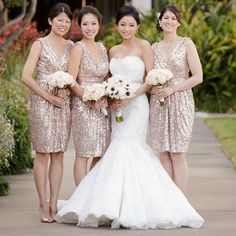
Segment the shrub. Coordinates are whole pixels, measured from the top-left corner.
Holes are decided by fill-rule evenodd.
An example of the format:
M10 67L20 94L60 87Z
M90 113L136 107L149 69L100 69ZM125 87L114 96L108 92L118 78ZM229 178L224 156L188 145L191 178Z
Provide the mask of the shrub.
M25 53L25 48L26 48L30 45L38 38L43 35L41 32L38 32L36 22L31 22L25 26L24 29L19 36L13 43L10 48L11 49L11 53L14 53L18 55L21 54L21 55ZM6 29L5 32L4 30L0 36L0 44L4 43L7 38L8 37L18 28L21 23L21 21L20 21L13 25L12 25L10 29Z
M3 196L8 195L10 189L8 184L4 177L2 175L2 170L9 167L9 161L11 160L14 148L13 128L9 121L7 119L4 115L0 113L0 160L0 196Z
M9 189L10 191L9 185L3 176L0 175L0 196L5 196L9 194Z
M14 139L13 134L14 136L14 131L12 126L8 120L4 115L0 113L0 134L1 132L0 139L0 172L1 174L1 169L5 167L9 167L9 161L12 157L13 152L14 148Z
M11 159L9 162L9 166L2 169L4 174L18 174L23 173L29 169L31 169L33 164L29 127L28 112L28 89L21 83L20 78L24 61L27 54L27 50L21 59L16 59L14 55L10 52L7 53L6 61L8 66L4 78L1 80L0 93L2 97L1 106L4 108L6 116L7 116L14 128L14 132L15 148Z

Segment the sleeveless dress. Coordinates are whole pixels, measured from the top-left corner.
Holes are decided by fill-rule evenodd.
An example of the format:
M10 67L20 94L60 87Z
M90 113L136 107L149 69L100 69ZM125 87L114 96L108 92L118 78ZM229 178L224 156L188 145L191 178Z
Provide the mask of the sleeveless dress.
M115 114L112 114L112 129L111 142L106 152L103 157L89 173L85 176L68 201L60 201L58 206L59 210L56 219L58 222L71 223L75 223L80 227L97 227L102 224L110 222L112 228L118 228L122 226L132 229L139 229L174 228L184 226L197 228L202 226L203 220L199 214L194 210L178 187L174 184L156 156L152 150L146 143L146 139L149 117L149 104L145 94L131 100L129 104L123 109L123 115L124 121L120 123L115 122ZM143 62L139 57L127 56L121 59L112 58L110 64L110 70L112 74L126 75L129 79L131 83L135 83L139 87L143 82L145 67Z
M164 106L160 106L159 98L153 94L151 95L150 104L150 111L151 143L152 148L160 152L186 152L188 149L191 137L194 118L194 101L192 91L193 90L189 89L188 90L176 92L173 94L165 98L165 102ZM173 75L172 79L168 83L171 85L175 85L189 78L189 67L187 62L185 45L188 38L182 38L167 60L164 59L161 54L158 43L154 43L152 47L154 54L154 68L158 68L167 69L171 71Z
M77 96L72 96L72 131L74 139L74 143L76 152L76 157L101 157L104 153L108 146L110 141L110 119L105 117L101 111L95 111L87 107L83 101ZM83 49L83 55L82 60L80 66L79 73L77 81L83 88L92 84L97 83L102 83L104 79L108 72L108 61L107 52L104 46L100 42L98 45L100 52L100 60L98 63L95 61L83 42L82 41L75 43Z
M70 135L71 123L70 98L67 99L63 108L59 108L50 103L46 100L36 94L32 92L30 98L30 119L31 137L34 150L41 153L62 152L66 151L66 150ZM58 58L53 49L43 38L39 38L42 48L41 52L36 68L37 78L36 76L36 81L42 89L52 94L53 91L49 89L48 84L45 77L59 70L67 71L69 57L70 51L73 46L73 42L68 40L66 44L65 50L62 58Z

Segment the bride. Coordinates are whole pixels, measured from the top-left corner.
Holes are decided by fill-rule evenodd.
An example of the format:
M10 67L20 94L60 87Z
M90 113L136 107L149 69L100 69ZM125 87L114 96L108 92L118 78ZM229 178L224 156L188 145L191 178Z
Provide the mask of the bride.
M144 74L152 68L152 54L150 45L147 41L136 38L135 34L139 27L139 15L135 8L129 6L125 6L118 10L116 19L117 29L123 40L121 44L114 47L110 50L110 70L113 75L117 74L124 75L129 78L130 82L137 84L140 95L128 101L122 102L122 104L114 104L115 108L122 106L124 121L117 124L113 113L112 122L112 138L111 143L103 157L81 182L68 201L65 201L55 217L58 222L71 223L76 223L80 227L97 227L102 224L109 222L112 228L126 227L132 229L137 229L174 228L184 226L196 228L201 227L204 221L201 216L197 213L187 200L184 195L172 181L149 146L146 143L146 138L149 116L149 106L147 98L143 92L148 88L142 86Z

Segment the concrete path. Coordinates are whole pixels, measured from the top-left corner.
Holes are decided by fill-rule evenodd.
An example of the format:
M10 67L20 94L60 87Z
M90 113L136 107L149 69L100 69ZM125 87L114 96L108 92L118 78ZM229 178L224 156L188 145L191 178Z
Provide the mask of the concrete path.
M78 228L74 225L59 224L55 223L51 224L43 224L39 222L38 205L38 201L34 185L32 174L13 176L7 176L8 180L11 186L11 192L9 196L5 197L0 197L0 235L3 236L90 236L114 236L118 235L131 236L137 235L146 236L228 236L236 236L236 170L234 170L230 162L221 151L220 145L201 119L197 118L195 124L192 143L189 153L190 178L188 198L192 204L205 219L205 223L202 229L194 229L184 228L173 230L138 230L134 231L130 230L110 230L109 228L89 229ZM65 172L60 197L62 199L67 199L70 195L74 188L72 172L74 157L73 146L71 142L69 148L65 156Z

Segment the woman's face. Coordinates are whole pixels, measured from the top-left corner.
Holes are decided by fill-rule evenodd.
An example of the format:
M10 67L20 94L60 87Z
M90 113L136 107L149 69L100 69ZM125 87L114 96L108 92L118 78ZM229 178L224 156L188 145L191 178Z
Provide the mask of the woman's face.
M136 33L139 27L139 26L136 21L134 17L132 16L125 16L121 18L117 25L117 29L118 33L122 36L123 39L129 39L135 36Z
M93 14L88 13L90 14L85 14L82 18L80 28L81 28L81 32L85 38L90 39L95 39L95 38L98 33L100 26L97 17Z
M168 10L164 13L164 14L161 20L159 20L159 23L164 32L176 32L178 27L180 26L180 24L177 19L175 14L172 12Z
M57 34L61 36L64 36L69 30L71 25L71 21L69 17L64 13L60 13L59 15L55 17L51 20L49 18L49 23L51 26L51 30L52 30Z

